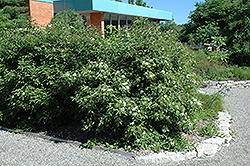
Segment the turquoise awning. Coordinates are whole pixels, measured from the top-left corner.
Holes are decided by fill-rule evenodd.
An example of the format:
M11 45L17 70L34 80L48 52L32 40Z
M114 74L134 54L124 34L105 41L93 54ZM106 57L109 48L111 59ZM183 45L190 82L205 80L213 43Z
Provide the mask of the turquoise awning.
M57 13L63 10L67 10L72 9L76 11L82 11L97 12L95 11L110 13L124 15L140 17L144 17L149 18L163 20L172 20L172 13L167 11L160 10L148 8L130 4L119 2L108 0L57 0L53 2L54 4L54 12Z
M59 0L33 0L35 1L39 1L44 2L53 3L55 1L61 1Z

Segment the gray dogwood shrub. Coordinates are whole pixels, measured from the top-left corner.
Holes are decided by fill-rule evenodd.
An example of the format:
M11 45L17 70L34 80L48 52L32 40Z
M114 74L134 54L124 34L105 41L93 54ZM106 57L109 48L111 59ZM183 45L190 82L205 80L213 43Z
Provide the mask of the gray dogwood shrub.
M77 112L78 104L71 101L71 97L78 87L77 83L73 77L75 72L83 66L91 59L96 59L97 51L99 48L99 42L101 37L95 28L85 28L83 27L81 31L72 26L59 24L51 26L46 29L41 29L37 28L31 29L20 29L4 31L1 37L0 52L0 105L3 116L3 120L4 124L16 127L26 127L35 126L39 127L63 123L74 120L74 116L78 116Z
M187 145L181 137L182 132L189 133L192 129L192 125L193 113L201 108L195 97L196 91L200 80L192 71L193 64L192 55L188 53L187 49L181 45L170 31L165 34L160 31L160 26L145 20L136 20L131 27L120 29L118 33L115 33L104 40L104 45L99 49L100 57L97 61L91 62L81 70L79 74L81 79L85 78L80 89L73 98L79 105L83 112L88 112L84 120L84 129L94 131L96 135L95 140L91 140L96 143L106 143L116 147L152 149L157 151L161 149L176 150L181 150Z
M160 30L160 26L143 19L137 19L131 26L119 29L117 33L110 34L107 38L103 39L97 29L89 26L81 28L76 28L67 24L53 24L45 29L7 30L0 38L0 104L1 110L0 119L3 124L16 127L43 126L57 125L71 121L82 121L84 130L93 132L93 137L89 140L88 145L99 144L105 144L116 148L121 147L128 149L136 148L141 149L151 149L155 151L163 150L182 150L189 145L180 134L192 132L193 128L194 113L202 108L195 97L199 83L199 77L192 72L193 66L192 54L178 42L170 30L164 34Z

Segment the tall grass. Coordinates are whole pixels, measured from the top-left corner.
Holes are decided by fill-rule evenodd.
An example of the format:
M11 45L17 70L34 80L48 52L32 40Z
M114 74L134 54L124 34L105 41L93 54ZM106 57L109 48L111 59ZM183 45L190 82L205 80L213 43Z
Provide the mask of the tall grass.
M197 51L194 51L194 56L196 63L196 67L194 70L195 73L199 75L205 80L227 80L231 79L236 80L250 80L250 67L240 67L233 65L229 65L225 59L222 60L218 55L218 52L214 52L212 53L206 50L201 50Z
M228 89L222 88L214 94L212 95L202 94L198 94L197 99L201 102L202 106L202 111L197 111L195 114L195 118L198 123L196 127L196 131L197 131L199 135L204 136L212 137L216 136L220 136L218 132L219 128L217 126L215 122L216 119L218 119L218 112L220 112L224 111L224 105L223 107L224 102L223 100L223 96L228 95L225 93L231 89Z
M250 80L250 67L243 67L231 66L229 69L232 74L233 72L234 78L237 78L239 80Z

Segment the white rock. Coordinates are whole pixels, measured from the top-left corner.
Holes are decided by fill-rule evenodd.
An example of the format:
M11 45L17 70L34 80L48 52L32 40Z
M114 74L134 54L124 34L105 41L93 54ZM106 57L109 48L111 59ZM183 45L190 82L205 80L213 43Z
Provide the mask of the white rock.
M209 156L213 156L219 149L219 145L217 144L211 144L201 143L197 148L198 153L198 157Z
M226 120L224 121L219 122L218 127L221 128L225 128L223 127L228 128L230 127L230 122L232 121Z
M226 81L229 83L233 83L235 81L231 80Z
M229 83L225 86L232 88L230 87L234 87L236 85L232 83Z
M187 152L185 154L185 159L187 160L192 159L196 157L197 157L197 153L194 149L193 151Z
M246 84L246 81L241 81L237 82L238 85L242 85Z
M237 86L233 86L230 88L234 89L238 87Z
M202 143L212 144L216 144L221 145L224 143L225 143L225 139L223 138L217 137L215 138L211 138L203 141Z
M223 84L227 84L227 81L219 81L218 84L225 85Z
M232 117L226 112L218 112L219 121L226 120L226 119L230 119Z
M136 157L136 159L141 160L159 160L170 161L168 162L173 161L178 161L185 160L185 155L182 154L184 153L178 152L165 152L163 153L157 153L145 156L142 156Z
M217 86L218 83L215 81L210 81L209 84L211 86Z

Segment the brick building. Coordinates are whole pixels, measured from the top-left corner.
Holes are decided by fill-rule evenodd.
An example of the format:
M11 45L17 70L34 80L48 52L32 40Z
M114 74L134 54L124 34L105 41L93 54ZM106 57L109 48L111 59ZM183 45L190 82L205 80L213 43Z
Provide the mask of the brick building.
M72 9L81 14L86 21L91 24L95 26L104 33L104 28L108 25L116 26L118 28L124 25L129 25L133 18L137 17L141 17L148 18L155 21L160 22L158 21L172 20L172 13L170 12L148 8L119 2L108 0L29 0L30 13L32 20L41 25L47 25L55 15L59 12L63 10L67 10Z

